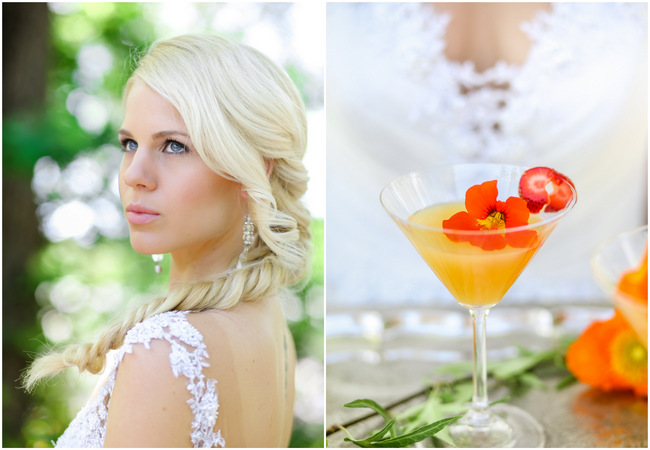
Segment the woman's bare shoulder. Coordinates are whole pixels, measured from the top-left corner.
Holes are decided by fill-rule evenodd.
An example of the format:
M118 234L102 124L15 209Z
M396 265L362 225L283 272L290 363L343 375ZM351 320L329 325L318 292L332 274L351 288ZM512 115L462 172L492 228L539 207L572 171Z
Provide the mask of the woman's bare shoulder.
M202 378L207 356L205 343L200 331L188 320L189 314L181 312L168 312L149 318L133 327L126 336L112 391L106 426L105 447L178 447L191 446L195 439L203 439L203 435L193 435L195 424L206 420L205 416L197 416L192 408L188 407L188 401L202 401L209 397L209 389L196 387L195 381ZM206 435L207 439L219 439L218 435Z
M255 367L261 370L264 365L259 363L263 361L267 362L267 366L274 363L268 355L280 353L291 338L285 320L279 298L274 297L253 302L242 303L229 310L209 310L188 314L188 321L202 334L209 356L209 362L211 367L207 370L217 377L224 377L224 368L233 367L247 366L253 361L257 362Z
M169 358L171 344L162 339L156 339L146 344L135 344L130 352L125 354L119 366L109 408L106 426L105 446L110 447L156 447L165 445L186 446L190 444L190 436L192 416L190 409L183 407L188 400L185 379L174 376L170 365Z
M202 335L207 347L209 367L205 367L204 372L207 377L217 380L217 388L219 396L219 416L216 423L229 446L240 447L269 447L285 441L283 433L291 426L293 414L295 352L291 335L287 327L279 298L270 298L253 302L241 303L231 310L211 310L187 314L188 320ZM251 429L267 429L270 425L273 431L270 435L261 433L257 436L252 436L244 430Z
M233 308L226 310L211 309L188 314L188 320L207 340L212 337L240 339L247 336L251 338L255 335L274 332L276 328L284 328L285 324L279 297L271 297L252 302L242 302Z

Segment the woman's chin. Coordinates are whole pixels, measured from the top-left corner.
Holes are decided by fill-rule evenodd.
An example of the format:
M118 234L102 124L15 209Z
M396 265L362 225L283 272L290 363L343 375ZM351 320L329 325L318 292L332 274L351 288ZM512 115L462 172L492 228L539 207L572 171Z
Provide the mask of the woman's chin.
M133 249L135 252L145 255L161 254L169 252L168 250L158 243L152 243L142 242L141 240L131 237L130 242Z

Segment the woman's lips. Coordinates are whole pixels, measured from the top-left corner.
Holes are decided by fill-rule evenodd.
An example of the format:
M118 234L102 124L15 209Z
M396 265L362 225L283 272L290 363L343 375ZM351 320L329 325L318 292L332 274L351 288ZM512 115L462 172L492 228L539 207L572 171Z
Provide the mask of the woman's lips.
M138 205L129 205L126 210L126 217L128 222L134 225L143 225L151 222L160 217L160 214L155 211L145 207Z

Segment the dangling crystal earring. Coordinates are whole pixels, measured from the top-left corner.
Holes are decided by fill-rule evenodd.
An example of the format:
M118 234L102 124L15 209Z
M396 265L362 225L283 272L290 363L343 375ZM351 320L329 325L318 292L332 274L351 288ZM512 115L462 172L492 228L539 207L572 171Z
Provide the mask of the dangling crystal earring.
M152 258L155 263L155 265L154 269L156 274L161 274L162 272L162 267L160 263L162 262L164 255L162 254L152 254Z
M254 240L254 236L255 228L254 224L251 219L248 213L244 216L243 237L244 248L238 259L237 268L242 268L242 262L246 256Z

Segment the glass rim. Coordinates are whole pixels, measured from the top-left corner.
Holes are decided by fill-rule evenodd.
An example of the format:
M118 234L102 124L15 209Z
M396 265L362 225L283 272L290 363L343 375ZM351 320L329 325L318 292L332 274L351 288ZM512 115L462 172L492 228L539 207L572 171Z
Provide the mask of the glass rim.
M429 173L446 168L457 167L495 167L518 169L524 171L533 167L509 164L487 163L451 163L449 164L439 165L428 169L411 171L403 174L393 179L384 186L379 195L381 204L385 211L395 220L406 225L424 230L460 236L490 236L510 234L523 231L538 229L559 221L574 207L577 202L577 192L574 186L569 184L571 190L573 194L572 198L566 206L561 210L551 213L551 216L534 223L515 227L492 230L466 230L446 229L442 227L431 226L418 223L399 217L391 208L387 207L384 197L386 193L394 183L406 178L412 178L419 175Z
M644 230L648 231L648 224L644 224L618 233L615 235L609 237L600 243L593 252L592 259L597 258L601 254L603 250L617 241L622 238L626 236L632 235L640 232Z
M604 250L624 237L636 234L645 230L647 235L648 227L648 223L634 228L628 229L610 237L600 243L591 254L590 261L591 271L597 275L601 272L598 266L598 261L601 257ZM605 287L608 289L611 287L607 286Z

